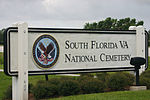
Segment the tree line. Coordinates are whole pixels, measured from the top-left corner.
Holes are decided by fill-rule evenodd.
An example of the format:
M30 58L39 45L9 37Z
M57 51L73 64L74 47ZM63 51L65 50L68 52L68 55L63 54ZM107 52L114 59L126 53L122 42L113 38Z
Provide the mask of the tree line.
M128 30L130 26L135 26L144 25L144 21L138 21L134 18L132 19L128 17L123 19L116 19L109 17L104 20L98 21L100 22L85 23L84 28L85 29L91 29L106 30ZM148 34L149 37L148 38L149 42L148 40L149 43L148 43L150 47L150 29L148 32L149 36Z
M97 22L90 23L86 23L84 26L84 29L92 29L107 30L129 30L127 29L131 26L137 26L142 25L145 23L142 21L136 21L136 19L134 18L132 19L128 17L128 18L121 19L117 20L119 19L114 19L110 17L109 17L104 20Z
M4 30L6 29L2 29L1 31L0 29L0 45L3 45L4 39L3 41Z

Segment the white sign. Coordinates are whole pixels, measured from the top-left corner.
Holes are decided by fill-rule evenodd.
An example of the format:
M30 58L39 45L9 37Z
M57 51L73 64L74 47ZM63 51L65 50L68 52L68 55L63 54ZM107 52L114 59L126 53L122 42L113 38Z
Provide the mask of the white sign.
M135 30L125 31L103 31L91 30L69 29L60 29L38 28L29 28L28 31L28 66L29 74L54 74L73 73L88 72L111 71L130 70L134 70L134 66L130 66L130 59L137 56L137 34ZM13 27L12 28L8 28L5 33L5 39L7 43L5 45L5 51L7 51L7 53L5 53L6 58L5 63L6 64L5 68L5 72L9 75L17 75L18 67L17 69L18 59L18 47L17 43L18 39L17 28ZM145 51L146 49L146 42L142 41L145 45L143 49ZM142 36L145 37L145 34ZM145 52L142 54L145 55Z

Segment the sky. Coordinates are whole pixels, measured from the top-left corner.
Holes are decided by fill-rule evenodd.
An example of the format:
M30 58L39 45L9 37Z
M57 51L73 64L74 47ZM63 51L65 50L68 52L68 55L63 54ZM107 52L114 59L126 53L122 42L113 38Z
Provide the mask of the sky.
M128 17L137 19L137 21L143 20L144 22L144 26L148 31L150 28L150 11L149 13L150 7L150 0L0 0L0 13L1 11L0 18L0 29L9 27L13 24L17 22L27 22L30 28L31 27L37 27L62 28L83 28L85 23L90 22L90 23L99 21L104 20L108 17L114 18L116 19L120 19Z

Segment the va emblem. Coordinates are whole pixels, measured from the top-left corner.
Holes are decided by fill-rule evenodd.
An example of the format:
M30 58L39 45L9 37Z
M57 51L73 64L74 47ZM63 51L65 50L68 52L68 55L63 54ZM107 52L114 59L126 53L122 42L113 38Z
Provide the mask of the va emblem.
M33 47L33 52L32 50L33 54L33 58L35 62L38 66L40 68L44 69L48 69L52 67L57 61L59 54L59 47L57 42L52 36L48 35L43 35L38 38L37 39L34 44Z

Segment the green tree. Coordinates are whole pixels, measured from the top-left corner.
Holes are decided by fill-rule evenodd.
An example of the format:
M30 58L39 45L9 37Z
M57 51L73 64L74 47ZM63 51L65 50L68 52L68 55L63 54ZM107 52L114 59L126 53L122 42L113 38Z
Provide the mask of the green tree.
M3 36L1 29L0 32L0 44L2 44Z
M3 38L4 30L6 29L2 29L1 31L0 29L0 45L4 44L3 43Z
M145 23L142 21L136 21L136 20L134 17L133 19L127 18L116 20L118 19L114 19L110 17L109 17L104 20L97 22L90 23L86 23L84 26L84 29L93 29L108 30L129 30L127 29L131 26L137 26L142 25Z
M148 32L148 46L150 46L150 29Z

